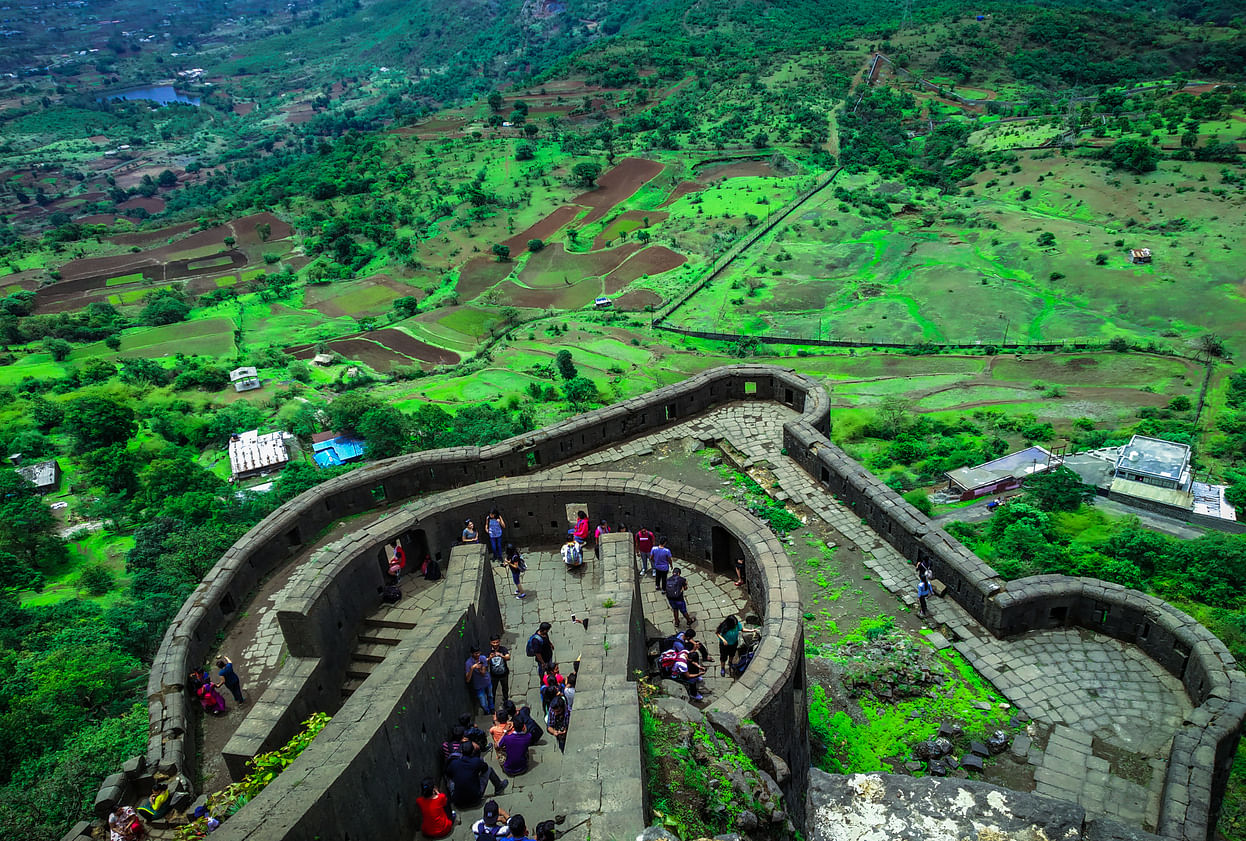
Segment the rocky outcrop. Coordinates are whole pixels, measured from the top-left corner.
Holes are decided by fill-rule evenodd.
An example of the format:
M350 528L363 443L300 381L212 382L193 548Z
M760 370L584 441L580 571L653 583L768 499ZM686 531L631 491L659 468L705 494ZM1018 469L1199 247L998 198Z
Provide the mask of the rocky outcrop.
M1084 810L1076 804L968 780L876 774L860 775L829 775L814 768L810 776L807 809L807 838L811 841L893 841L897 839L921 839L925 841L1127 841L1159 841L1159 837L1130 829L1127 835L1119 834L1125 828L1107 821L1087 822Z

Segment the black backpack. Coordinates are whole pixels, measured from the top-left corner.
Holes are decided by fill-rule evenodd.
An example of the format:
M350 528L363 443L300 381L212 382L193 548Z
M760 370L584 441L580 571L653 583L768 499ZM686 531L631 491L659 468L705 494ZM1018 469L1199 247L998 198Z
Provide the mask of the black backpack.
M526 647L526 655L530 657L535 657L538 653L544 651L544 641L538 634L534 633L527 642Z
M381 598L384 603L396 603L402 598L402 594L400 588L394 585L388 585L383 588Z
M480 827L476 832L475 837L476 841L486 841L486 839L496 839L503 830L508 830L507 824L501 823L497 823L492 827L483 826L483 820Z
M442 579L442 574L437 560L429 559L425 571L424 576L425 580L432 581L436 581Z
M508 665L500 653L494 655L492 654L488 655L490 674L496 676L503 676L508 674Z
M685 581L682 576L676 575L669 579L666 583L666 596L670 599L676 599L681 598L681 594Z

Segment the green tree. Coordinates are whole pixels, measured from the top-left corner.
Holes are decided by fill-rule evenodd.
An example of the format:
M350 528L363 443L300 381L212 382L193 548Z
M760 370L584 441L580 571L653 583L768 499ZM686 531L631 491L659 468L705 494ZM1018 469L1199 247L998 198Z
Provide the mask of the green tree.
M178 297L172 296L158 296L149 301L142 310L139 317L144 324L155 326L170 324L184 321L189 313L191 308L190 304Z
M64 409L58 404L52 402L42 395L37 394L31 397L29 411L31 417L34 421L37 428L46 432L60 425L64 418Z
M529 161L535 159L535 151L533 146L529 143L520 143L516 148L515 157L516 161ZM532 126L530 124L526 128Z
M570 380L578 376L578 371L574 363L571 352L566 349L562 349L556 354L555 363L559 373L564 380Z
M422 450L432 449L438 446L438 442L451 427L452 417L446 410L439 405L432 403L421 403L411 417L410 422L410 432L414 436L417 449Z
M137 429L134 410L108 397L84 396L70 400L66 405L64 424L65 430L74 438L77 451L82 452L129 440Z
M413 296L403 296L393 300L393 310L402 318L407 318L413 316L418 313L419 306L419 302L417 298Z
M492 111L496 113L500 113L504 102L502 94L498 91L494 90L488 95L487 102Z
M601 166L594 162L582 162L575 165L572 170L572 174L583 187L592 188L601 172Z
M1024 500L1047 512L1075 511L1084 503L1093 498L1095 494L1094 488L1082 483L1078 475L1068 468L1062 465L1049 470L1032 475L1026 479Z
M1102 156L1116 168L1122 168L1137 173L1142 173L1155 171L1161 152L1143 139L1132 137L1128 137L1118 140L1102 152Z
M581 376L576 376L564 382L564 391L569 402L576 406L583 406L595 401L598 396L598 389L591 379Z
M912 505L919 511L927 516L933 516L933 505L928 494L923 490L919 489L915 489L904 494L903 498Z
M61 338L53 337L49 337L44 339L42 343L44 350L50 354L54 361L63 361L68 357L72 350L72 345L67 341Z
M367 452L370 457L379 459L388 458L399 455L408 449L411 439L409 418L395 407L383 405L370 409L361 417L356 430L365 440Z
M0 546L15 558L12 566L29 574L41 569L51 567L64 561L66 554L65 544L57 534L58 523L48 507L36 493L32 484L14 470L0 470Z
M81 460L87 480L111 493L132 494L139 486L137 472L140 464L138 455L123 443L117 443L85 453Z
M494 244L491 249L498 262L505 262L509 260L510 256L510 247L503 244Z
M529 252L538 252L545 247L544 241L538 238L533 238L528 241L527 245Z
M329 404L326 410L333 428L340 433L353 433L358 432L360 423L365 414L382 405L377 398L358 391L353 391L339 397Z

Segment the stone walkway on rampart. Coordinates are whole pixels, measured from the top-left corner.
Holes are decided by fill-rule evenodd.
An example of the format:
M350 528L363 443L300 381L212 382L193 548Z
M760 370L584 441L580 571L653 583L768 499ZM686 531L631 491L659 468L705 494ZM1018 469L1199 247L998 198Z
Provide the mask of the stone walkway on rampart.
M1068 748L1072 737L1064 739L1064 749L1045 752L1032 746L1028 758L1036 767L1037 791L1080 803L1092 817L1105 816L1150 829L1155 827L1171 739L1192 707L1179 681L1139 650L1108 637L1077 629L1042 631L1000 641L992 635L950 598L929 600L934 628L942 628L955 646L1001 693L1038 723L1037 735L1054 726L1057 733L1076 733L1076 744L1086 746L1079 754ZM916 608L916 583L911 564L858 517L815 482L800 466L782 454L782 425L798 413L772 403L736 403L667 429L587 456L557 470L628 468L628 462L650 452L658 445L690 437L708 443L724 439L745 458L744 467L766 466L782 488L777 497L804 506L861 551L869 568L885 586L910 608Z

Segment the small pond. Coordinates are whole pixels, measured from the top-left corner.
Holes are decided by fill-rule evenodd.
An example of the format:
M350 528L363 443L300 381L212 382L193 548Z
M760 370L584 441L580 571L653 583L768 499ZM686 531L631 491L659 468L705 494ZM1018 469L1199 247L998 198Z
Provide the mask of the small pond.
M199 106L201 102L200 98L186 95L175 90L172 86L166 85L139 87L111 93L106 96L97 98L98 101L122 99L127 100L148 100L164 105L177 102Z

